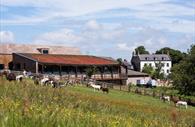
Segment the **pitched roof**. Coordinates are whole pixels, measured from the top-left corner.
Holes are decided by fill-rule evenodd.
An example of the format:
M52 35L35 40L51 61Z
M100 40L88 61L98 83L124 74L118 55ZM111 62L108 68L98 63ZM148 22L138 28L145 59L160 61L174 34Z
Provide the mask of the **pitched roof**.
M132 70L128 70L128 75L129 77L134 76L143 76L147 77L150 76L146 73L141 72Z
M68 54L77 55L81 54L80 49L75 47L59 46L43 45L39 45L23 44L19 44L7 43L9 44L5 43L0 43L0 54L4 54L21 53L40 53L40 50L43 49L47 49L49 50L49 54Z
M27 58L37 61L41 63L57 64L72 65L116 65L119 63L115 60L112 60L100 57L85 55L63 55L51 54L53 55L49 54L29 54L19 53L21 54L17 54Z
M140 54L142 55L138 55L139 59L142 61L155 61L153 60L160 61L169 61L172 59L168 56L170 55L162 54Z

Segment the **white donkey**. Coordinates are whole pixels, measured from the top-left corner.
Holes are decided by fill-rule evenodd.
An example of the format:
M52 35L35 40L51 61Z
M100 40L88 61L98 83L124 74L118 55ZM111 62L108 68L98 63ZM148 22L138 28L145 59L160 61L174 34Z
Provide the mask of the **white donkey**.
M186 110L187 108L187 102L183 101L177 101L176 105L177 107L181 105L181 106L185 106Z
M22 80L24 76L23 75L19 75L17 76L16 77L16 81L22 81Z
M40 82L41 82L41 85L45 85L46 82L49 81L49 78L45 77L47 78L43 78Z
M165 102L166 101L168 101L170 104L170 96L163 96L159 98Z
M95 83L93 82L89 82L90 86L94 88L94 90L95 92L95 89L100 90L101 88L101 86L99 85L95 85Z

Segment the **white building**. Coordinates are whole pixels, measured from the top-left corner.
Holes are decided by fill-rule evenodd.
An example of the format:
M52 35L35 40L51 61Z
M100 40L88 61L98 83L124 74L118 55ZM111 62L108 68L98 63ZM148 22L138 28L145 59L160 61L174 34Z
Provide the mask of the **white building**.
M131 61L134 68L134 70L138 71L142 71L143 67L146 65L153 66L151 67L156 68L156 66L160 63L162 64L162 68L161 70L166 76L170 74L170 71L172 66L172 62L170 56L165 54L141 54L136 55L133 55Z

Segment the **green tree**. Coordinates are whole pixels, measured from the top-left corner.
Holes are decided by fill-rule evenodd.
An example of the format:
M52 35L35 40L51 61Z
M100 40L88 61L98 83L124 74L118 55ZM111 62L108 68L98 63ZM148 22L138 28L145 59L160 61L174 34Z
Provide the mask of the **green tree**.
M121 65L123 61L122 58L118 58L117 60L120 65Z
M162 73L162 68L164 65L160 62L158 63L156 63L156 67L154 73L153 72L153 77L159 79L164 79L165 77L163 71Z
M95 66L90 66L92 67L88 67L86 70L86 74L88 78L92 78L90 77L95 74L97 70Z
M153 76L155 70L154 69L152 66L145 64L142 70L142 72L149 74L151 76Z
M152 66L145 64L142 70L142 72L149 74L151 77L159 79L164 79L164 77L165 77L163 72L162 71L163 64L161 63L156 63L156 67L154 69Z
M186 56L180 63L175 65L172 69L171 78L172 78L174 87L179 90L180 94L191 95L195 95L195 45L192 45L191 48Z
M178 63L185 57L185 53L182 53L181 51L169 48L170 47L163 47L165 48L161 48L161 49L156 51L156 54L169 54L171 58L172 62L173 65Z
M136 54L139 54L137 53L142 54L149 54L149 51L146 51L145 47L143 46L138 46L135 50Z

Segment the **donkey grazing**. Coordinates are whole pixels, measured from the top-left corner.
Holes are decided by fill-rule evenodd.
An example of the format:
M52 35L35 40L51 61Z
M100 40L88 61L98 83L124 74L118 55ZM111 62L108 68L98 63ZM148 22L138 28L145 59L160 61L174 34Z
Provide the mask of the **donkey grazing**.
M9 81L15 81L16 79L16 77L14 73L10 73L6 74L6 79Z
M162 102L168 101L170 104L170 96L164 96L164 95L159 98L162 100L164 101Z
M101 86L99 85L97 85L93 82L89 82L90 86L95 89L94 90L95 92L96 89L99 90L101 89Z
M185 106L186 110L187 108L187 102L183 101L178 101L176 104L177 107L181 105L181 106Z
M108 94L109 93L109 89L107 88L101 87L100 89L104 92L102 93L107 93Z
M23 75L20 75L16 76L16 78L17 81L22 81L22 80L24 76Z

